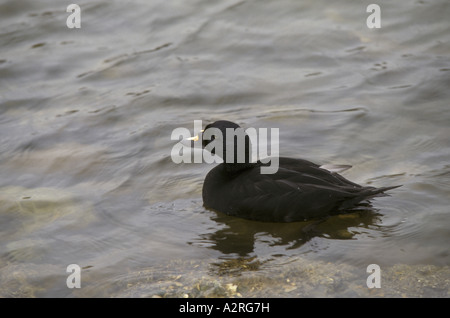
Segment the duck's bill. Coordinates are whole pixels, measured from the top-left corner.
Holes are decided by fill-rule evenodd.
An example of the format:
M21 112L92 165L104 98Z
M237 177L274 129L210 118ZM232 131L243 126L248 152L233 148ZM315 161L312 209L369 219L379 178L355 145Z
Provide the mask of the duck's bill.
M199 139L199 135L197 135L193 137L186 138L186 140L193 141L198 141ZM201 130L200 133L203 133L204 131L205 130Z
M199 139L199 135L196 135L196 136L188 138L186 138L186 140L193 141L198 141Z

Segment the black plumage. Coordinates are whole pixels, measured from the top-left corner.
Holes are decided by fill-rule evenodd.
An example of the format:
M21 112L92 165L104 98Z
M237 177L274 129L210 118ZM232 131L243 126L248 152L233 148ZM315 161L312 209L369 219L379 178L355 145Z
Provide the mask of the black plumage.
M226 129L231 128L235 129L239 127L236 123L221 120L205 126L205 133L210 128L217 128L222 132L223 140L216 140L216 142L223 142L223 154L224 162L215 167L207 174L203 186L203 201L206 208L218 211L230 215L255 220L273 222L287 222L300 221L349 212L363 202L377 196L383 196L385 191L398 187L397 186L378 188L359 185L348 180L337 173L329 171L321 166L306 160L280 157L278 171L273 174L261 174L260 167L266 165L260 161L251 162L251 147L249 137L245 136L245 162L237 163L237 143L234 144L234 160L226 160ZM203 147L208 145L218 136L214 136L209 140L202 139Z

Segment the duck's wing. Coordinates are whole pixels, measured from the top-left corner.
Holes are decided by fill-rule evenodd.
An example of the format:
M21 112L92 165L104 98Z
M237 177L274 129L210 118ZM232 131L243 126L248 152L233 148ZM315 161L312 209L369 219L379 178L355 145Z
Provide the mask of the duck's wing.
M326 165L321 165L319 168L327 170L331 172L335 172L336 173L345 171L351 168L353 166L349 165L345 165L329 164L324 164Z
M233 210L238 215L248 218L266 221L283 222L299 221L306 219L328 216L339 212L340 208L345 201L354 200L360 196L363 187L343 182L339 177L328 180L310 174L294 173L291 171L281 168L277 174L271 175L250 174L246 176L246 182L238 182L234 191ZM363 197L357 201L363 200Z
M285 178L290 176L295 179L299 183L310 183L322 185L351 186L349 187L361 188L361 186L348 180L337 173L344 171L350 168L350 165L319 165L306 160L280 157L279 162L280 171L278 173L280 178Z

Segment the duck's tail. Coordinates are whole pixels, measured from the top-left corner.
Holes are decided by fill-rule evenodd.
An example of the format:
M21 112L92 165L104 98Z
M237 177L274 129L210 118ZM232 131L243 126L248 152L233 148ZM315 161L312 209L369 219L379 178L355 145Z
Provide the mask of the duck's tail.
M389 196L389 194L385 193L386 191L394 189L403 186L401 185L395 185L397 186L382 187L378 188L372 187L368 187L362 188L360 192L357 194L355 193L353 197L349 200L347 200L342 204L341 208L346 209L350 209L354 208L375 197Z
M397 186L383 187L377 188L369 187L367 193L367 199L368 199L379 196L388 196L390 195L385 193L385 192L402 186L403 185L395 185Z

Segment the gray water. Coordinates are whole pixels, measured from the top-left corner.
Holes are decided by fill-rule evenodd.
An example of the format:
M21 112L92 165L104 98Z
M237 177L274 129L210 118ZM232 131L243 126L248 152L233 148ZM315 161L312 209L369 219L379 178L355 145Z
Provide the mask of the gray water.
M381 9L381 29L369 29L366 24L368 1L81 1L81 29L66 27L66 4L49 1L9 1L0 4L0 297L317 297L450 297L450 151L449 146L450 124L450 3L446 1L377 1ZM202 181L213 164L175 164L169 155L176 142L170 139L173 129L184 126L193 132L194 120L202 120L204 124L220 119L235 121L244 127L279 128L280 155L307 159L320 164L333 163L354 166L342 175L356 183L375 186L403 185L386 196L373 201L373 210L330 218L321 223L299 222L288 224L263 223L230 217L202 208ZM381 288L369 289L366 284L368 264L381 266ZM68 264L77 264L81 269L81 288L67 288Z

